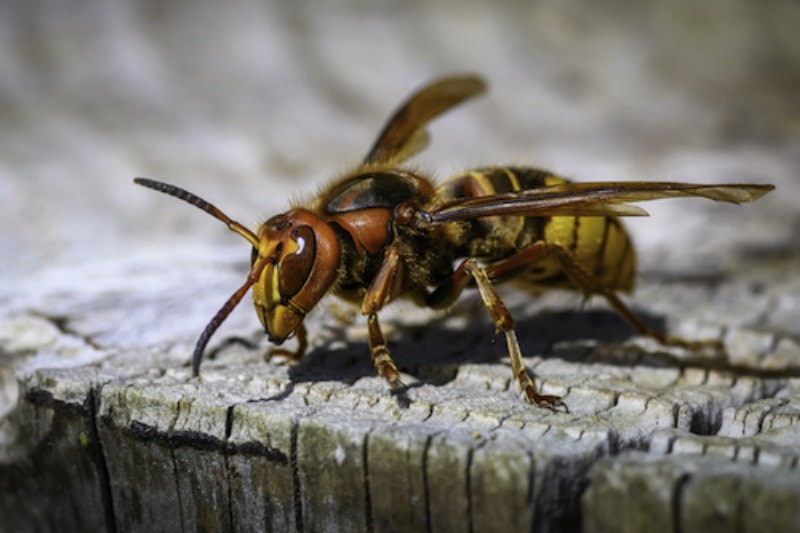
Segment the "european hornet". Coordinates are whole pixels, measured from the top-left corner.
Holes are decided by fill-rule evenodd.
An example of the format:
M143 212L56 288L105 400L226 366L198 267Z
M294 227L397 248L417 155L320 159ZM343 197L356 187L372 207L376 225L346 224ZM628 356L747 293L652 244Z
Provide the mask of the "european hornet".
M524 364L512 317L495 290L495 284L512 279L530 288L570 287L587 297L598 293L637 331L662 343L695 349L708 345L721 347L719 341L690 341L666 335L647 326L616 294L633 288L636 267L634 249L619 217L645 215L645 211L627 202L691 196L732 203L751 202L775 188L771 185L743 184L704 185L668 182L611 182L573 183L548 171L527 167L498 166L466 171L437 186L428 175L399 165L428 145L427 123L457 105L483 92L487 86L480 77L468 75L441 78L417 91L392 115L363 161L354 171L333 181L313 200L270 218L254 232L230 218L212 204L176 186L138 177L137 184L177 197L209 213L252 244L251 269L247 279L214 316L200 335L193 353L193 374L197 376L208 340L252 286L254 308L271 342L278 345L295 336L299 344L295 352L283 351L296 361L302 358L308 346L304 318L328 292L360 305L361 314L367 316L369 349L376 371L394 391L404 387L381 330L378 314L386 305L401 297L432 308L448 308L468 286L477 288L498 332L504 333L513 373L528 402L551 408L568 408L558 396L540 395Z

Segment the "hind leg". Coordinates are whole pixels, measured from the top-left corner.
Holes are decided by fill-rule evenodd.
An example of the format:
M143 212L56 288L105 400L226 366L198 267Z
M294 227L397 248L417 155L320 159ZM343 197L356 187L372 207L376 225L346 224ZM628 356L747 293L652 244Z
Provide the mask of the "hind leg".
M613 290L607 288L592 274L585 269L571 251L558 245L549 245L550 250L559 260L566 275L575 286L588 297L594 294L600 294L605 297L611 307L639 333L651 337L663 345L683 347L692 350L713 349L719 351L724 351L724 345L718 339L700 340L690 340L665 334L646 325L639 316L631 310Z

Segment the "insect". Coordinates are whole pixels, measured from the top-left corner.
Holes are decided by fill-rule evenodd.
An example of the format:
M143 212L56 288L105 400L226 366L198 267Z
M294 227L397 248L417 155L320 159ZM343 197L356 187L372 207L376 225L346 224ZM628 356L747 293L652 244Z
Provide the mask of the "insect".
M200 335L193 353L193 374L198 376L202 357L211 336L251 288L254 307L270 341L278 346L295 336L298 346L294 352L281 350L295 361L303 357L308 345L304 318L328 292L360 305L360 313L367 317L369 350L377 373L396 391L404 387L379 324L379 312L392 301L405 297L424 307L447 308L467 287L476 287L498 333L503 332L514 377L527 401L544 407L569 409L559 396L540 394L525 366L512 318L495 289L495 284L512 279L529 288L571 287L587 297L599 293L636 331L666 344L696 349L708 345L721 346L718 341L691 341L672 337L648 327L618 296L618 292L632 290L635 274L635 256L630 239L618 217L646 215L645 211L629 202L678 197L699 197L731 203L752 202L773 189L772 185L742 184L707 185L667 182L610 182L574 183L547 171L528 167L496 166L468 171L453 177L437 187L429 176L401 165L428 145L427 123L444 112L485 91L486 85L479 76L468 75L440 78L412 95L390 118L361 164L352 172L331 182L315 199L270 218L254 232L228 217L214 205L176 186L144 178L135 178L136 183L182 199L223 222L252 245L251 270L246 280L214 316Z

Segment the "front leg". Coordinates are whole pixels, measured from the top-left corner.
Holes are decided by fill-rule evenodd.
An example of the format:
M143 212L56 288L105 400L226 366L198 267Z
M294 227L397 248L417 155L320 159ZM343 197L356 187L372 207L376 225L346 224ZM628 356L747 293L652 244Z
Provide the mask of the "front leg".
M405 384L401 381L397 367L392 359L378 321L377 313L371 313L368 318L369 343L370 351L373 363L379 376L383 377L388 383L391 389L396 390L405 388Z
M285 348L271 347L268 353L268 359L275 357L285 357L290 364L294 364L300 361L306 353L308 346L308 339L307 330L304 324L301 323L296 333L297 343L297 347L294 351Z
M383 377L394 391L406 387L400 378L399 372L390 354L383 334L380 327L377 314L379 310L397 296L401 291L406 273L404 261L399 247L394 245L387 248L381 267L370 285L363 299L361 313L368 316L369 347L373 363L379 376Z

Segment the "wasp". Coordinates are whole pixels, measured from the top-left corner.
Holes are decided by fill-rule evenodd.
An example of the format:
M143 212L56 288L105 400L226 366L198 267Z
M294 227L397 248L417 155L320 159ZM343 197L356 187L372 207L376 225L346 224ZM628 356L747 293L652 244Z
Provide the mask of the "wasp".
M561 286L577 290L585 296L600 295L637 331L664 344L697 349L709 344L720 347L719 341L691 341L666 335L647 326L617 295L633 289L636 267L634 248L619 217L647 215L635 202L676 197L699 197L735 204L754 201L774 188L771 184L694 184L670 182L598 182L574 183L549 171L523 166L496 166L463 172L437 186L431 177L402 164L428 145L427 124L442 113L486 91L486 83L479 76L467 75L437 79L412 95L389 119L360 166L333 181L315 198L270 218L253 232L205 200L177 186L139 177L135 183L182 199L218 219L252 246L250 274L205 327L195 346L192 359L194 376L198 376L203 353L215 331L252 287L253 307L270 341L278 346L291 337L297 339L296 351L280 350L297 362L309 347L304 319L329 292L358 305L367 322L369 351L378 375L395 391L405 388L378 321L381 310L396 299L407 298L419 305L442 310L452 304L466 288L476 288L495 325L495 334L504 334L513 374L527 402L554 409L568 407L559 396L540 394L524 363L512 317L494 287L499 283L512 280L533 291Z

